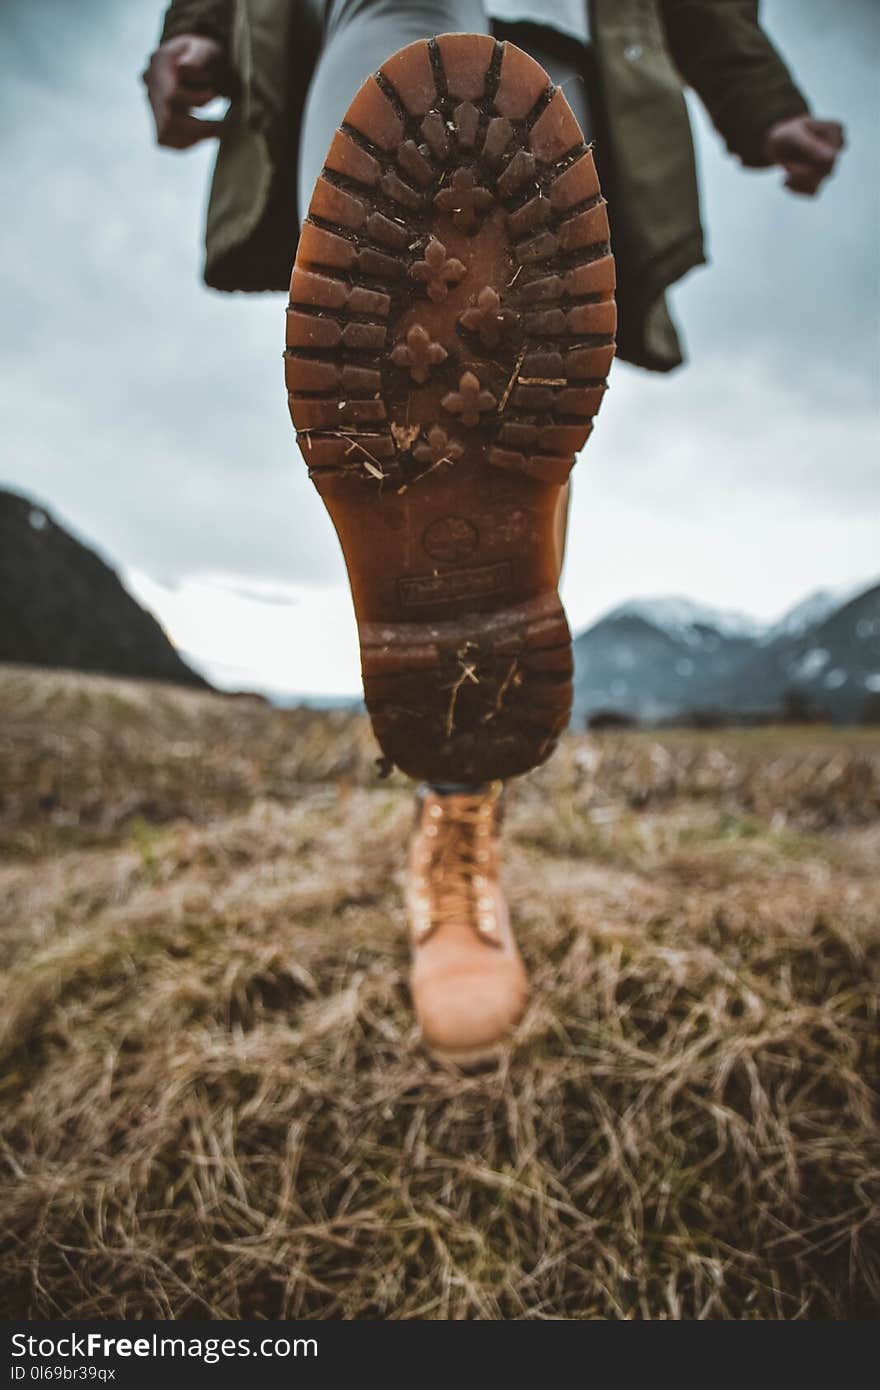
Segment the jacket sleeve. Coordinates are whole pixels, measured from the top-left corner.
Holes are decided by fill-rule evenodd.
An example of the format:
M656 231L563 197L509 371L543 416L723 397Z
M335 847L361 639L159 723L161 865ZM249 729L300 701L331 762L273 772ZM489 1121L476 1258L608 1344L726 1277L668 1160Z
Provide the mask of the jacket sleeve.
M685 82L697 92L731 151L747 165L758 168L767 164L762 150L766 133L775 122L810 110L784 62L759 23L759 0L660 0L671 55Z
M232 0L173 0L165 15L160 41L164 42L181 34L195 34L214 39L223 45L227 52L230 40Z

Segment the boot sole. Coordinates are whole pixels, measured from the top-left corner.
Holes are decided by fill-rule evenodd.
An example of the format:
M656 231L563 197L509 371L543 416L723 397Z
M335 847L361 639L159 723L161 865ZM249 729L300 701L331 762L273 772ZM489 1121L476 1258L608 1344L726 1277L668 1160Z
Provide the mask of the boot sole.
M569 720L572 695L571 635L558 594L557 523L560 495L601 401L615 347L614 269L607 218L593 159L565 97L538 64L515 46L478 35L448 34L403 48L361 87L334 139L304 222L291 282L285 361L290 411L304 459L331 516L344 552L358 622L366 704L384 757L415 778L477 783L521 774L546 759Z

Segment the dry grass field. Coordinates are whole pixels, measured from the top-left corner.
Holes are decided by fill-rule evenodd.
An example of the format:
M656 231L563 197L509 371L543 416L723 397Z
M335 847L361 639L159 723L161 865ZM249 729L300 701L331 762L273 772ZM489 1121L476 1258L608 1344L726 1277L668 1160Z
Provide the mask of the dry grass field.
M420 1051L408 1007L399 868L412 810L404 779L377 780L369 731L360 715L287 711L160 686L0 667L0 1096L0 1310L5 1316L420 1318L873 1318L880 1298L880 1145L877 1108L880 938L880 737L876 732L816 730L571 736L547 768L518 784L509 796L507 881L535 992L504 1069L466 1078L432 1064Z

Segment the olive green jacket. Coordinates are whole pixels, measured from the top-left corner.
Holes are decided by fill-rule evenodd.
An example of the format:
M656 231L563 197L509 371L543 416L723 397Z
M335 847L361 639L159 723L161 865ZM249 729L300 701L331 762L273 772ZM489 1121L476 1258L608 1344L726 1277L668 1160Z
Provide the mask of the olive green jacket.
M731 151L748 166L762 167L764 136L774 122L808 110L784 63L759 25L758 0L588 0L598 100L596 152L609 202L613 247L618 263L619 355L635 364L666 371L682 363L681 345L665 304L665 289L705 259L692 138L682 86L695 88ZM191 31L220 39L229 55L234 98L215 168L207 220L205 281L218 290L278 290L287 288L299 225L295 171L299 127L310 76L321 46L321 0L171 0L162 39Z

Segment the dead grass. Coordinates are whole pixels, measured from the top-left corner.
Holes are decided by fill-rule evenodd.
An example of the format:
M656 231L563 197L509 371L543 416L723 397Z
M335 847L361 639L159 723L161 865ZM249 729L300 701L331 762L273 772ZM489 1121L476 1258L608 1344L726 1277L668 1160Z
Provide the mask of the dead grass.
M504 1071L463 1079L421 1056L409 1013L398 871L411 811L406 783L374 779L372 745L361 718L290 712L149 685L0 668L0 939L3 948L0 1310L7 1315L80 1317L833 1318L874 1315L880 1290L880 1154L876 1104L880 894L880 743L876 735L823 732L575 738L510 797L508 884L535 993Z

